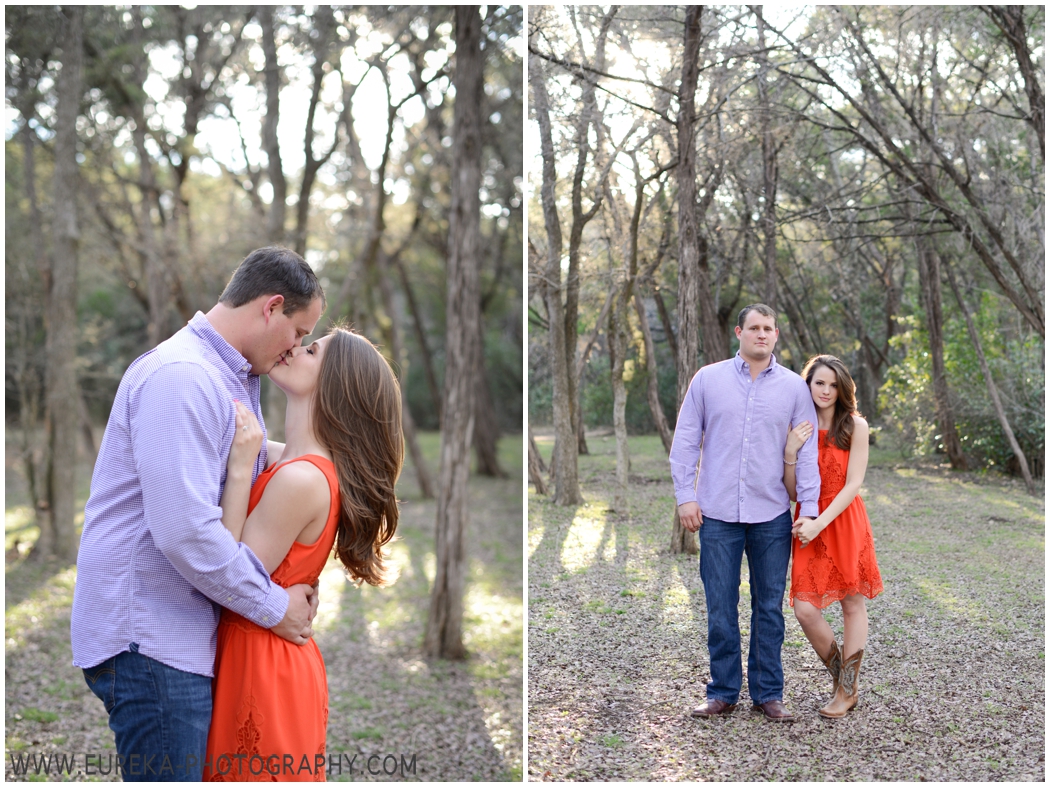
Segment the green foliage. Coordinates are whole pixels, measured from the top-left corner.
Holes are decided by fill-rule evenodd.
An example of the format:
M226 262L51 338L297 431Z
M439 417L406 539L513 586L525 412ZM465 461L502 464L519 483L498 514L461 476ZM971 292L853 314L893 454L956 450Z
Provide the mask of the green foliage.
M1041 475L1045 441L1043 343L1033 336L1022 339L1011 338L1000 329L991 296L987 295L974 317L980 339L1009 422L1034 474ZM905 355L891 370L879 394L880 407L886 428L897 435L901 448L920 457L944 453L943 440L936 422L927 332L920 318L912 316L897 319L902 331L890 342ZM960 441L969 460L978 467L993 468L1016 474L1020 471L989 397L977 355L961 317L957 316L944 324L945 363L952 406Z

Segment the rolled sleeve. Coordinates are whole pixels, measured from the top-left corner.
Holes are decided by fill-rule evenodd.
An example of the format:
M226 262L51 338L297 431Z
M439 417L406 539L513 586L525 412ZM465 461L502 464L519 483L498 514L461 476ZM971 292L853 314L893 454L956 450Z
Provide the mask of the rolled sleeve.
M221 522L221 485L235 421L233 405L225 391L216 388L204 367L189 362L165 364L147 379L132 398L131 440L141 485L145 525L155 545L184 579L213 601L268 629L282 620L289 600L286 592L271 581L263 565L248 547L235 541Z

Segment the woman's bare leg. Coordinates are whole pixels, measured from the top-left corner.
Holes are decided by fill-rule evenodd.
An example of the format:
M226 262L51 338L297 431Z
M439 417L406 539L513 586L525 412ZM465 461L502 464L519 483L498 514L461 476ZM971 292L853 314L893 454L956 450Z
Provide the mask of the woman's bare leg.
M843 659L847 658L866 647L868 632L868 620L865 597L859 594L855 594L846 597L841 600L844 622L843 649Z
M821 610L814 605L796 598L794 602L794 612L797 619L811 645L819 656L823 659L827 658L835 639L834 633L830 626L824 618Z

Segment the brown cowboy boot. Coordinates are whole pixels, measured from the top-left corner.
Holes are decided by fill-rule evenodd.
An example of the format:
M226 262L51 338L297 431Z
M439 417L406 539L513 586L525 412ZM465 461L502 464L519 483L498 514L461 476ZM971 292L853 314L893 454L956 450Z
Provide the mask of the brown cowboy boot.
M838 688L830 703L818 711L823 716L827 718L842 718L858 704L859 675L861 663L864 651L862 649L842 661Z
M833 697L838 691L840 683L840 676L842 660L842 652L834 639L829 653L821 658L833 679L833 686L832 691Z

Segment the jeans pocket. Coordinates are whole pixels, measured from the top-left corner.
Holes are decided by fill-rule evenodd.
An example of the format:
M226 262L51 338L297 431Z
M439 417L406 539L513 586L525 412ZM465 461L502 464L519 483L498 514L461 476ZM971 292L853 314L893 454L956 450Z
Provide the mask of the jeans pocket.
M90 690L103 702L108 714L115 705L115 684L116 678L115 659L111 658L104 661L95 667L83 669L85 680Z

